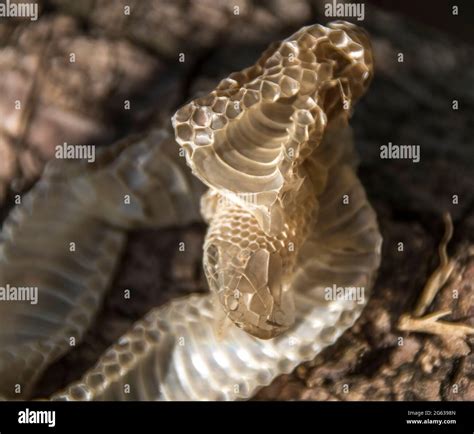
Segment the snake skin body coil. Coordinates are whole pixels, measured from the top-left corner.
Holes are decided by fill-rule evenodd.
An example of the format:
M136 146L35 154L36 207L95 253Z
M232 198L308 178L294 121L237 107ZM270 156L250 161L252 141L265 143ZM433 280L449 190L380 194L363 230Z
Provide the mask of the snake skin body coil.
M29 194L29 199L10 216L4 228L0 272L3 280L7 267L18 267L19 257L4 252L15 250L20 231L9 230L15 220L22 228L32 224L46 229L55 215L66 231L51 229L48 237L61 253L44 258L45 291L40 284L38 305L26 316L19 310L12 311L0 338L8 351L0 354L1 395L15 399L10 387L20 381L31 387L46 365L67 350L68 318L84 331L110 282L126 229L140 227L161 227L198 220L199 195L204 191L197 178L210 188L201 198L201 211L209 226L204 247L204 267L211 291L207 294L186 296L152 310L101 357L95 366L80 379L51 397L60 400L172 400L247 399L279 374L291 372L298 364L312 359L354 323L367 302L380 259L381 240L375 214L355 173L356 159L348 119L354 101L361 96L369 84L373 69L370 45L366 33L351 24L339 22L325 27L317 25L303 28L281 43L272 45L254 66L232 75L206 97L192 101L177 112L173 119L176 142L165 128L142 139L111 146L89 170L77 162L58 168L61 189L50 171ZM79 244L87 259L88 272L102 276L93 286L88 280L79 285L81 274L71 274L71 267L79 267L62 250L80 227L87 233ZM365 296L361 300L328 296L327 287L362 287ZM36 348L44 361L33 368L19 340L24 345ZM67 303L40 303L47 292L71 300ZM37 335L31 333L42 321L52 322L56 325ZM91 291L96 295L96 303L74 304L76 297L86 298ZM47 189L55 194L44 195L41 208L30 205ZM87 320L76 321L75 309L83 308ZM49 284L51 276L68 276L74 286L58 278ZM99 231L104 239L104 249L93 235ZM177 142L186 152L186 159L179 157ZM131 206L124 206L123 196L131 195ZM186 160L196 178L182 165ZM32 281L42 283L40 276L33 274ZM108 238L118 238L112 249ZM36 270L31 259L26 269ZM74 296L68 294L69 286L74 288ZM22 235L31 241L31 232ZM31 250L31 258L39 253Z

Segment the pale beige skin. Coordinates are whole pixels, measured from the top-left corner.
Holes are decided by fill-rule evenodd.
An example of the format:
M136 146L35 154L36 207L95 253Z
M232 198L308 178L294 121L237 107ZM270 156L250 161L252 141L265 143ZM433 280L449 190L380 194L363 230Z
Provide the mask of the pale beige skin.
M204 265L211 293L180 298L151 311L102 356L95 367L68 388L55 394L52 399L138 399L142 400L211 399L246 399L281 373L287 373L334 342L357 319L368 299L380 258L381 239L373 210L355 173L356 162L348 120L350 104L365 91L373 70L370 48L365 32L345 22L326 27L309 26L265 52L258 64L223 81L207 99L196 100L179 111L173 118L177 141L187 152L186 159L193 171L210 189L202 198L201 211L210 225L205 242ZM0 394L11 399L24 399L46 366L68 350L72 332L79 342L111 280L127 229L183 224L196 220L202 186L185 167L174 140L165 129L143 138L117 144L100 154L98 162L92 166L76 163L50 165L45 176L6 222L0 252L0 278L15 281L21 276L20 268L29 270L29 284L37 284L48 301L37 306L0 303L0 318L10 315L0 335ZM333 286L360 286L366 291L362 300L326 298L325 288ZM99 249L94 236L82 238L74 255L68 255L64 246L77 237L77 229L101 233L105 241ZM222 333L216 323L221 317L228 318L238 327L228 326ZM48 237L50 248L43 261L38 260L38 251ZM302 63L287 65L292 49L297 51ZM18 244L31 247L22 257L14 253ZM259 140L251 143L240 136L249 130ZM238 114L228 100L243 102ZM96 253L84 269L83 260L92 251ZM38 228L42 238L36 243L31 233ZM20 383L25 392L18 396L13 389ZM124 205L123 197L131 195L131 206ZM229 142L243 152L228 151ZM59 219L60 225L50 225L54 218Z
M340 116L348 118L353 103L366 89L370 81L373 66L368 38L363 31L347 23L333 23L326 27L317 25L304 28L278 45L269 48L254 66L234 74L222 81L212 93L189 103L178 111L173 118L177 141L186 151L187 162L195 175L211 188L202 201L204 213L210 225L204 247L204 266L210 287L227 318L239 327L258 338L269 339L284 333L294 322L294 307L291 283L298 252L318 218L317 193L324 190L326 180L322 174L328 170L316 162L316 170L311 163L324 135L327 124ZM319 169L322 173L310 175Z

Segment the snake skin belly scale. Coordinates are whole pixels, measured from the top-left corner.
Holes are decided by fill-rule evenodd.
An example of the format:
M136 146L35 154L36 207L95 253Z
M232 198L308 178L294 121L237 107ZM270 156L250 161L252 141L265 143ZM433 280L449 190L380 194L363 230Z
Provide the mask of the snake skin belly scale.
M204 246L204 267L211 291L207 294L186 296L152 310L113 345L83 377L50 398L64 400L177 400L247 399L281 373L288 373L302 362L311 360L355 322L367 302L379 263L381 242L375 214L355 173L356 159L348 119L354 102L365 92L373 72L370 44L364 31L345 22L305 27L279 44L273 44L253 66L224 79L210 95L191 101L172 117L176 141L166 127L145 137L117 144L102 152L97 162L89 166L84 163L50 164L43 178L12 213L4 225L0 250L0 276L2 281L39 286L38 305L16 304L14 308L0 303L2 330L0 334L0 394L7 399L25 399L44 369L66 351L71 335L80 341L109 285L128 229L140 227L162 227L198 220L199 196L205 191L198 179L210 189L201 198L201 213L209 225ZM327 287L363 287L363 300L327 296ZM46 236L49 242L48 254L40 254ZM67 251L70 242L76 240L77 250L74 254ZM23 385L24 394L14 395L17 384ZM179 156L177 144L185 150L186 159ZM123 202L125 195L132 197L129 205Z

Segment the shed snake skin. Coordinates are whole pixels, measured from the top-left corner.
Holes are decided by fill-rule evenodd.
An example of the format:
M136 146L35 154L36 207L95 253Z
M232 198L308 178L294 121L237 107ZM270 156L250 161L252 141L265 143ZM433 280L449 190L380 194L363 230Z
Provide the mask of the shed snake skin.
M0 239L0 281L3 285L38 287L38 303L0 301L0 395L5 399L28 399L44 369L69 349L72 336L78 342L89 326L110 284L129 229L187 224L204 218L209 224L204 246L203 263L211 292L177 299L152 310L112 346L82 378L48 398L59 400L226 400L247 399L279 374L291 372L297 365L312 359L354 323L368 300L380 259L381 240L375 214L355 173L357 159L348 120L354 102L365 92L373 73L371 47L366 33L350 23L336 22L325 27L318 25L306 27L265 51L256 64L223 80L208 96L191 101L173 116L174 135L169 126L153 130L144 136L125 140L99 152L96 162L50 161L42 178L5 220ZM350 297L328 297L326 288L363 288L364 298L357 300Z

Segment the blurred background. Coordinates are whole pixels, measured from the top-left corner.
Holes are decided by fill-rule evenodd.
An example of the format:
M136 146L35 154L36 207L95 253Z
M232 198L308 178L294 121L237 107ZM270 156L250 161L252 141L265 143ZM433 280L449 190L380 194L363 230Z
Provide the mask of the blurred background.
M207 92L230 73L253 64L269 43L286 37L304 25L342 19L355 22L370 33L376 62L375 77L367 95L356 105L352 123L361 160L360 176L378 216L384 241L383 262L373 298L356 326L314 361L299 367L293 374L279 378L257 396L261 399L312 399L323 400L474 399L472 342L426 335L405 335L395 328L399 317L413 307L422 286L437 263L436 249L443 232L441 214L448 210L454 218L455 235L449 249L459 263L456 287L462 295L455 301L450 297L453 287L446 287L437 298L433 309L452 308L451 319L473 324L474 152L474 62L473 1L402 1L378 0L352 2L364 5L364 17L328 16L324 0L174 0L38 0L39 16L36 22L27 18L0 18L0 219L4 219L14 204L15 195L27 191L37 180L57 145L64 143L106 146L118 139L159 126L167 126L173 112L190 99ZM201 248L205 227L197 225L182 229L136 231L130 235L127 250L104 305L84 342L49 368L35 392L43 397L77 378L95 363L102 352L151 308L176 296L207 289L201 269ZM380 159L380 147L390 142L399 145L420 145L421 161ZM135 301L124 306L121 302L124 287L135 290ZM177 240L184 240L189 247L185 255L173 255ZM400 348L397 343L398 336L405 336L407 344ZM396 250L399 242L404 242L404 252ZM351 384L349 393L343 392L343 384ZM463 386L454 394L452 383Z

